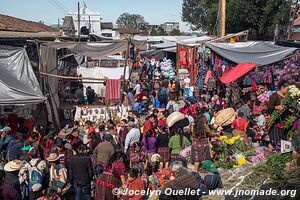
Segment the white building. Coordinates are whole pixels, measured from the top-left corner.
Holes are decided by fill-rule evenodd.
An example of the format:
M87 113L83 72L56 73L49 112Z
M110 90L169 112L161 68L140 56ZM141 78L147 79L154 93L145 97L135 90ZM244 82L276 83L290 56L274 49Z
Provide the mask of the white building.
M164 30L168 33L172 32L174 29L178 29L179 31L179 22L165 22L161 25Z
M84 27L84 26L88 29L90 29L90 33L94 33L98 35L101 35L101 19L102 19L99 13L100 12L94 12L87 8L86 4L84 2L83 6L80 7L80 28ZM74 22L76 33L74 34L78 35L78 11L77 11L73 13L69 13L70 16L72 16Z

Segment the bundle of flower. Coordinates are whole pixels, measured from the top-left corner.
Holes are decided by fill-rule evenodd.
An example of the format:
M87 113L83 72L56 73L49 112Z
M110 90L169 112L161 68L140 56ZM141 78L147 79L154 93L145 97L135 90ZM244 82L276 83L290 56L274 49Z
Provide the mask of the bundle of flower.
M219 141L218 143L214 143L213 146L213 151L217 154L216 159L217 159L216 166L229 169L238 165L242 166L243 165L247 162L245 157L253 153L253 148L250 140L237 136L229 138L226 136L220 136Z
M282 110L276 110L272 113L270 118L267 122L267 126L270 127L277 121L286 110L292 109L293 111L290 116L286 117L284 122L285 126L286 130L287 129L292 125L293 121L293 118L295 121L295 117L296 113L300 111L300 91L295 85L289 87L289 91L286 95L282 105L283 105L284 109Z

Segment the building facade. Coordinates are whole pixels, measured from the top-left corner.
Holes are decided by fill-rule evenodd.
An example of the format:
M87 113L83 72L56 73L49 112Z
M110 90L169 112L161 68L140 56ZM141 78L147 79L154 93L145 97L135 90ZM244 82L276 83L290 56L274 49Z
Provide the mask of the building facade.
M161 25L165 32L169 33L173 31L174 29L178 29L179 31L179 22L165 22Z
M101 14L100 16L99 12L94 12L87 8L86 4L84 2L83 6L80 7L80 28L86 27L86 29L90 29L90 33L94 33L98 35L101 35ZM74 34L78 35L78 11L77 11L73 13L69 13L69 16L72 16L74 22L76 33Z

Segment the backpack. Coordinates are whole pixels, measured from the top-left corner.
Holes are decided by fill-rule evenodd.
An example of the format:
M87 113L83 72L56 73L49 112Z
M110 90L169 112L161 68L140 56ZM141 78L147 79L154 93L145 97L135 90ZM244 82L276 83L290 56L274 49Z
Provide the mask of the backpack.
M173 105L170 105L168 109L169 114L173 113L174 111Z
M31 171L29 179L29 190L32 191L38 191L40 189L43 183L43 175L39 170L37 166L38 166L41 161L40 158L35 164L33 167L31 164ZM39 184L41 185L36 185L38 184ZM36 186L34 187L35 184ZM38 187L39 189L37 189Z

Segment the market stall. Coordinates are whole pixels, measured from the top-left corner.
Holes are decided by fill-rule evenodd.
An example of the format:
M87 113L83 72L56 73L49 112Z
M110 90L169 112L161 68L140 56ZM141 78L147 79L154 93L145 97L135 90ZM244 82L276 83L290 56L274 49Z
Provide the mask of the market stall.
M38 104L46 102L46 98L42 93L38 82L33 71L25 49L16 47L4 46L0 46L0 111L0 115L6 115L12 125L13 133L16 133L18 118L19 117L33 121L36 116L32 114L39 114L35 112Z

